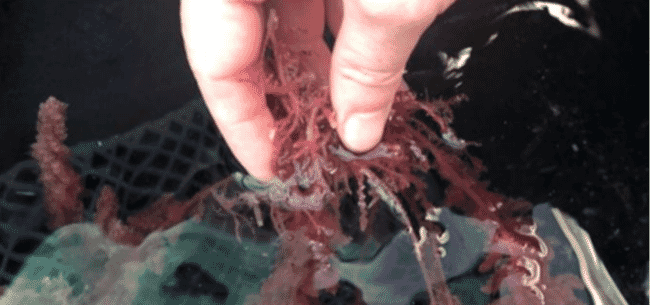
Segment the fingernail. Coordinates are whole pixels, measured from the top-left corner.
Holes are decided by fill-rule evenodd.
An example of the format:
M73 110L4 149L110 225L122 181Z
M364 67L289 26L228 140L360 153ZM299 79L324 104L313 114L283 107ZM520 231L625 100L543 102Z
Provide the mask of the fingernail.
M360 153L368 151L374 147L381 139L383 132L383 126L377 126L378 122L382 122L378 116L381 114L354 114L347 119L343 125L344 126L343 133L343 140L348 149L355 152Z

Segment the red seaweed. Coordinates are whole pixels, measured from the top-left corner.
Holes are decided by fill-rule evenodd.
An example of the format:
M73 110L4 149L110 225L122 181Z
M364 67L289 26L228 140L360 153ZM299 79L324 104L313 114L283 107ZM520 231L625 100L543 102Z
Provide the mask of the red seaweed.
M206 208L225 210L234 218L238 241L240 219L253 226L233 208L244 204L254 209L258 227L263 225L259 204L265 203L270 206L271 219L281 242L273 274L263 284L259 294L248 299L250 304L308 304L316 301L318 289L334 291L338 274L327 263L335 248L351 241L339 228L339 199L357 189L361 231L368 228L373 205L379 198L388 204L408 230L423 274L431 304L459 304L459 299L450 293L440 264L439 239L442 230L431 217L439 208L426 200L424 183L416 173L434 170L451 185L446 189L444 206L457 208L494 228L487 256L478 271L492 273L489 283L482 290L494 296L504 283L511 293L496 300L494 304L524 303L529 304L579 304L571 291L582 287L578 278L569 275L549 276L548 265L554 254L536 233L536 225L532 219L532 204L520 198L510 198L488 191L488 182L478 178L486 170L481 161L467 153L467 145L481 145L458 138L450 125L453 121L453 106L468 99L464 96L421 102L407 89L398 91L381 143L366 154L355 154L346 150L338 137L333 120L334 114L327 87L319 85L304 63L312 53L308 52L295 53L274 38L278 20L271 14L265 42L265 58L267 102L275 120L276 180L260 190L242 192L226 197L233 178L208 186L187 201L179 202L170 194L165 194L149 207L128 219L126 224L117 218L119 203L112 189L104 185L97 203L96 223L110 239L122 244L137 245L151 232L169 228L190 216L201 217ZM65 120L66 105L51 97L40 107L37 139L32 152L41 169L40 179L44 186L45 207L51 218L50 229L81 221L83 206L78 197L83 188L69 161L70 151L63 143L66 137ZM422 111L437 125L439 131L413 117L417 111ZM220 206L207 205L208 196L216 199ZM366 205L364 190L374 199ZM414 213L414 222L405 214L408 209ZM396 196L407 191L409 196Z
M83 190L79 174L75 172L69 159L71 155L70 149L63 143L66 138L65 113L68 105L50 96L47 101L40 105L38 116L36 143L32 144L32 155L37 161L41 170L39 180L43 183L44 201L44 207L50 218L48 226L52 230L68 224L79 222L83 220L83 204L79 198ZM97 201L97 213L95 221L109 238L118 243L136 246L141 243L148 234L154 231L167 229L181 222L189 216L201 217L204 207L201 203L210 193L209 189L204 190L185 202L179 202L174 199L172 194L165 194L145 210L127 219L130 225L122 223L118 218L119 202L110 186L104 186Z
M586 288L583 283L575 274L562 274L555 276L551 276L549 268L551 261L554 257L553 249L549 247L545 256L540 260L533 259L526 255L521 254L507 260L504 255L500 255L493 251L491 256L480 269L486 273L485 267L490 265L494 266L494 273L485 286L480 289L486 294L496 294L502 285L507 287L509 293L490 303L490 305L523 304L550 304L583 305L584 303L575 296L573 290ZM494 264L499 259L500 263Z
M44 202L45 211L50 215L49 229L54 229L72 223L81 221L83 213L83 204L78 197L83 190L79 176L74 170L69 160L71 153L69 148L62 143L67 137L67 130L65 124L67 104L61 102L53 97L49 97L46 102L41 104L38 115L36 143L32 144L32 155L41 169L40 180L43 184Z
M172 194L165 194L144 210L139 212L135 215L127 218L127 224L123 223L118 217L119 203L113 190L108 186L104 186L97 201L97 214L95 218L95 222L109 239L119 244L134 246L138 246L151 232L165 230L183 221L189 216L201 217L203 210L203 206L197 203L207 196L207 192L200 193L185 202L179 202L174 199Z
M418 102L413 94L406 90L397 91L392 111L381 142L374 150L361 155L346 151L338 137L333 120L333 111L327 87L315 85L313 74L304 64L310 52L294 53L275 38L274 33L278 21L272 11L265 44L268 102L275 119L275 132L274 143L278 156L275 168L278 179L267 186L266 190L253 192L253 204L265 202L288 217L272 218L284 244L289 243L288 236L297 236L288 248L307 249L306 243L315 241L322 242L321 218L301 217L302 213L318 213L319 209L338 210L338 199L352 192L351 179L356 180L359 200L361 230L368 226L368 207L363 198L364 181L369 182L374 189L369 192L371 196L382 197L397 213L409 231L426 282L431 304L458 304L458 299L449 293L441 267L436 236L442 233L441 228L427 218L427 214L435 207L424 199L425 186L416 173L433 169L449 182L444 205L455 207L480 220L490 220L496 227L488 262L482 265L482 269L496 270L492 277L493 288L509 278L512 272L522 272L531 276L530 265L545 266L548 248L535 233L532 218L532 204L524 200L511 198L488 191L488 181L480 181L480 174L487 170L479 159L468 154L467 146L480 144L459 139L450 125L453 121L453 106L468 99L463 94L447 100ZM263 291L274 291L280 284L286 291L288 283L273 278L285 272L280 261L275 273L265 284ZM316 266L292 276L302 279L292 287L294 296L298 295L303 286L296 284L308 282ZM423 111L437 124L440 132L413 117L417 111ZM543 284L538 279L526 283L529 290L538 291ZM423 210L427 213L415 213L415 224L406 215L406 209L413 211ZM408 189L409 195L401 201L395 195ZM297 251L292 255L310 257L309 251ZM544 295L534 294L544 304ZM295 297L283 301L290 303L298 301ZM525 294L514 290L513 295L517 297ZM527 262L526 267L519 266L522 260ZM300 260L306 267L309 260ZM303 244L294 244L302 239Z

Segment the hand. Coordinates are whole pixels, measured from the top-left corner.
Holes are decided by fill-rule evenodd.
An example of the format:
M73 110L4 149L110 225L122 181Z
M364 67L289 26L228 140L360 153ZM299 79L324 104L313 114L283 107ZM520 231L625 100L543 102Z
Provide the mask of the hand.
M262 69L262 44L265 31L266 8L275 8L280 21L276 37L295 50L310 50L316 54L310 64L320 81L331 86L331 97L336 116L338 134L348 149L358 153L368 151L378 144L381 139L396 91L402 83L402 74L407 60L423 32L454 0L267 0L236 1L232 0L182 0L181 5L182 32L189 62L207 106L234 155L252 176L263 181L273 179L273 119L266 105ZM322 38L325 20L337 38L333 54L329 52Z

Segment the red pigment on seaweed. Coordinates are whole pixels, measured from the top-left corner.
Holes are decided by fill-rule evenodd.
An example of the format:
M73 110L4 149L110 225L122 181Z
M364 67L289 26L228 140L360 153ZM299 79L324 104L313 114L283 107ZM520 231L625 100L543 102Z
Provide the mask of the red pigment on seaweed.
M579 279L566 275L549 278L547 265L553 255L540 238L524 229L535 225L532 219L532 204L524 200L510 198L488 191L487 181L479 181L479 175L486 170L481 161L467 153L466 146L479 144L458 139L450 126L453 120L452 106L468 99L462 95L446 100L418 102L410 91L398 91L381 143L371 152L359 155L346 151L331 125L334 117L328 88L316 85L312 71L306 71L303 63L312 53L306 52L294 53L276 40L274 34L278 20L270 16L265 43L270 55L265 58L267 102L275 118L275 133L274 144L277 154L276 173L279 179L262 192L247 192L226 196L232 179L207 187L185 202L176 201L171 194L165 194L149 207L122 223L117 217L119 203L111 188L105 185L97 202L98 212L95 221L109 238L121 244L138 245L150 232L167 229L191 216L202 217L206 204L206 198L213 197L235 219L238 240L239 220L244 218L232 209L237 205L246 204L253 208L260 223L259 203L269 204L273 225L280 238L281 244L273 273L263 284L259 294L249 298L249 304L308 304L316 301L315 281L331 282L335 275L327 273L327 258L333 254L336 247L350 242L351 238L344 235L339 225L339 199L357 189L361 229L365 230L371 218L364 197L365 181L376 186L368 191L375 201L381 195L389 197L390 205L401 214L400 218L410 232L432 304L459 304L458 298L449 293L442 271L435 236L443 232L440 227L426 219L426 213L436 207L425 199L426 186L415 173L433 169L451 184L446 191L444 205L462 210L469 216L490 221L496 227L487 257L478 269L482 272L494 272L483 291L494 295L502 282L512 287L510 297L498 299L495 304L525 301L531 304L543 304L560 296L565 300L573 300L572 288L580 288ZM65 137L65 105L51 97L39 110L38 135L32 154L39 164L45 195L45 207L51 217L50 229L81 220L83 206L78 197L82 190L80 179L69 163L70 150L62 144ZM416 111L423 111L437 124L441 134L421 121L413 118ZM412 223L404 214L406 208L414 213L416 223ZM409 193L400 200L394 194ZM349 185L352 177L357 187ZM359 296L356 304L364 304ZM325 288L333 292L336 286Z
M32 144L32 156L37 162L41 170L39 179L43 184L44 207L50 218L48 227L52 230L65 225L81 221L83 213L83 205L79 197L83 189L81 183L79 175L74 171L69 160L71 154L70 149L63 144L67 136L67 130L65 124L67 105L53 97L49 97L46 102L42 103L39 108L38 117L36 143Z
M490 305L523 304L554 304L583 305L584 303L575 296L574 290L581 289L585 289L585 285L576 275L570 274L560 274L556 276L551 276L549 268L551 262L554 257L554 251L550 246L547 255L539 262L524 258L521 256L515 259L515 264L496 264L494 273L485 286L481 287L481 291L487 294L493 295L498 293L502 284L508 287L510 293L502 296L490 303ZM495 259L500 259L505 261L504 256L492 253L485 265L492 265ZM481 272L486 272L484 265L480 269ZM534 279L538 279L539 285L534 284Z
M296 220L302 209L311 209L315 205L338 212L340 198L352 193L351 178L357 181L356 189L363 190L365 181L378 179L385 190L395 195L408 189L410 194L401 202L392 202L398 210L427 211L435 207L424 199L425 185L415 173L434 169L451 184L446 193L445 205L462 209L470 216L483 220L491 220L498 226L492 240L494 244L507 243L510 247L493 249L505 253L508 272L522 269L516 268L518 260L527 259L543 266L546 247L539 237L521 232L521 227L532 224L532 204L523 200L510 198L488 191L488 183L478 179L486 169L480 160L468 154L465 147L479 144L460 140L449 126L453 120L452 107L467 99L461 95L448 100L417 102L413 93L406 91L397 92L391 113L381 143L371 152L360 155L345 151L332 124L333 111L327 87L318 87L313 84L313 72L304 70L309 52L296 53L277 41L274 35L277 18L270 17L265 44L266 60L268 103L275 120L274 146L277 152L276 174L281 182L271 183L267 192L259 192L254 202L268 202L273 211L280 210L294 216L273 220L283 242L289 242L283 237L299 235L295 240L322 240L319 219ZM457 304L459 299L449 295L440 266L439 257L424 259L436 246L435 241L423 249L424 235L440 234L442 229L426 221L426 213L416 213L416 221L424 228L409 228L427 283L432 304ZM433 128L413 118L416 111L424 111L438 126L442 134L437 134ZM278 288L273 282L288 290L286 282L279 283L274 275L264 284L261 295L270 293ZM365 202L359 199L361 228L365 228L369 220ZM297 245L292 241L292 257L309 257L306 247ZM298 198L309 198L318 190L322 202L306 204ZM303 274L293 273L298 283L309 282L311 274L305 270ZM296 284L287 300L296 301L302 286ZM280 275L284 263L281 259L277 266L278 276L286 278L287 274ZM496 284L505 279L497 273L493 278ZM483 268L497 269L492 261ZM309 260L300 260L305 266ZM537 287L537 281L529 287ZM523 253L521 249L526 249L531 251ZM411 223L403 216L404 221Z
M83 190L80 177L74 170L69 160L71 154L69 148L63 143L67 136L65 122L65 112L68 105L50 96L47 101L41 104L38 115L36 143L32 144L32 155L37 161L41 170L39 178L43 184L44 200L44 207L50 218L48 227L52 230L68 224L80 222L83 218L83 204L79 198ZM190 216L201 217L204 207L201 203L209 194L209 189L203 190L185 202L180 202L174 199L172 194L165 194L146 209L127 219L128 224L124 224L118 218L119 203L112 189L108 186L104 186L97 201L97 213L95 221L109 238L117 243L135 246L139 245L149 233L158 230L165 230L181 222Z
M99 226L107 237L116 243L133 246L138 246L152 232L166 230L192 216L200 218L203 212L203 205L199 204L203 197L207 197L205 193L200 193L185 202L176 201L171 194L166 194L162 196L149 207L133 216L127 217L127 224L123 223L118 217L119 203L113 190L108 186L104 186L97 201L97 214L94 222Z

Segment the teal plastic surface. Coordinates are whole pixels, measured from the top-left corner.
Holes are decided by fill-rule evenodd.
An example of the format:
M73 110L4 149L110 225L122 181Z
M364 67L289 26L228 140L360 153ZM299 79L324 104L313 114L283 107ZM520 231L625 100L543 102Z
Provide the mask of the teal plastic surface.
M242 239L241 245L232 235L194 220L188 220L163 232L152 233L138 248L118 245L105 238L95 224L73 224L57 230L28 259L24 267L1 299L0 304L229 304L243 304L248 296L256 294L262 282L271 274L277 250L277 238L268 243ZM370 261L361 260L345 262L332 258L331 263L337 268L342 279L348 280L361 290L363 299L368 304L418 304L413 301L425 298L423 277L416 260L409 236L402 230ZM488 275L479 276L471 271L484 255L487 242L492 233L486 232L476 220L454 214L445 209L439 217L450 233L449 241L443 244L447 255L441 259L450 290L465 304L487 304L491 300L479 289L487 283ZM533 215L538 225L538 233L556 255L549 266L551 276L566 274L580 275L577 258L552 215L550 205L535 206ZM183 264L200 267L202 274L227 287L228 295L221 301L209 295L200 296L182 291L178 294L170 293L170 287L178 286L177 269ZM572 292L586 304L593 304L590 293L583 289L577 289ZM349 248L339 251L350 260L360 249ZM371 241L366 247L372 251L378 250L378 246Z
M271 272L277 247L270 243L256 243L242 238L241 244L236 241L235 237L192 220L188 220L164 232L153 233L138 247L133 247L118 245L103 237L98 227L93 224L73 224L57 230L28 259L24 267L0 302L4 304L213 304L243 304L246 297L259 291L260 284ZM214 279L226 285L229 294L223 303L209 296L194 296L182 293L177 295L170 294L165 288L177 285L174 273L178 265L195 262Z

